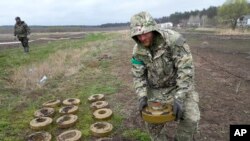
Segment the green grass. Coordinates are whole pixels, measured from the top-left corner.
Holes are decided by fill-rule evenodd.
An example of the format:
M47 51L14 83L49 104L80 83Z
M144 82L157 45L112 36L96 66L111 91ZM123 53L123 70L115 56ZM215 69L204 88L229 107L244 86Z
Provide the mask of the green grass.
M59 74L52 79L48 80L42 88L24 91L18 88L8 87L12 84L9 77L13 74L14 70L18 69L22 66L27 66L33 63L40 63L45 62L49 56L60 50L70 51L70 49L83 48L93 48L87 44L93 42L100 42L108 40L114 36L113 34L97 33L93 33L88 35L85 39L78 40L56 41L38 45L34 44L31 47L31 52L27 55L22 52L22 49L18 48L10 49L0 52L0 82L1 86L0 105L0 139L6 141L14 141L24 140L29 134L33 132L29 127L29 123L33 118L33 113L42 106L43 103L52 99L58 99L63 100L70 97L75 97L81 99L82 103L79 107L80 110L78 114L79 121L75 128L81 130L84 139L88 139L91 135L89 131L89 127L94 121L89 108L90 104L86 100L91 94L102 93L110 95L115 94L119 89L122 83L116 79L110 72L110 67L112 64L108 61L101 61L94 69L87 66L82 67L79 72L69 77ZM108 48L113 46L103 47L97 46L90 50L88 54L83 58L82 62L83 64L95 59L102 51L102 49ZM115 114L110 122L114 123L114 127L118 128L122 120L122 116ZM55 123L46 130L54 136L58 135L63 130L57 129ZM57 113L54 119L57 119L60 115ZM96 73L93 69L99 70ZM59 107L55 110L58 111Z
M54 53L58 50L63 49L75 48L79 48L81 47L88 42L92 42L96 41L105 40L107 37L103 34L105 33L93 33L88 35L85 39L79 40L74 40L58 41L50 42L46 44L38 45L34 45L30 47L31 54L27 55L23 53L22 48L17 48L5 50L1 52L0 53L0 77L5 75L9 73L7 69L11 68L15 68L22 65L28 64L32 62L38 62L43 60L47 58L50 54Z
M129 130L126 130L123 134L123 136L131 138L135 140L144 141L150 141L151 140L149 135L145 132L138 129L133 129Z

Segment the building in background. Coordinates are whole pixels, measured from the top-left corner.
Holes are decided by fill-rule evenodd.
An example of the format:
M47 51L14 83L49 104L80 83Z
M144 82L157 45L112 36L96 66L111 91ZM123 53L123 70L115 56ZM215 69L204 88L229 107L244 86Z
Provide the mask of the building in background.
M165 22L167 23L162 23L159 25L163 28L167 28L172 29L173 27L173 23L171 22Z
M244 15L238 19L237 22L237 26L240 27L250 27L250 15Z

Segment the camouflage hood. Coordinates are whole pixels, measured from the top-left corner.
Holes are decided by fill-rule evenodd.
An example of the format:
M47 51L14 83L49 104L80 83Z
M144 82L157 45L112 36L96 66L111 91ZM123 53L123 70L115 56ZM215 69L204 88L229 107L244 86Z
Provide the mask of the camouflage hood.
M138 35L146 33L153 31L158 31L158 26L156 22L151 15L147 12L141 12L137 14L135 14L135 15L131 17L130 24L130 34L132 38L133 38Z

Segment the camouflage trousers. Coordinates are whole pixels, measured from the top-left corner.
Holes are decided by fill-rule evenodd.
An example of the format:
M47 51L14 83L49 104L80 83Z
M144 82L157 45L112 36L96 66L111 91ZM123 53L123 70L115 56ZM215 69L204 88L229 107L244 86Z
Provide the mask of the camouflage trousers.
M27 52L25 53L29 52L29 44L28 40L30 40L26 37L19 37L19 41L21 41L21 43L24 49L24 52Z
M188 94L184 102L184 107L183 120L180 120L178 124L177 130L175 136L175 141L193 141L193 136L196 131L197 131L198 125L200 118L200 113L198 105L199 100L198 93L197 93L194 91ZM150 135L152 141L167 141L167 132L165 128L164 129L165 124L156 124L146 123L146 127Z

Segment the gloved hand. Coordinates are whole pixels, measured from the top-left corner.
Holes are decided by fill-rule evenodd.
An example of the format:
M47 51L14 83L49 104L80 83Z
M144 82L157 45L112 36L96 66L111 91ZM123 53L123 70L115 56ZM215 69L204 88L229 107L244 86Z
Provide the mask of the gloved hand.
M174 119L177 121L181 119L182 119L183 115L183 102L181 100L175 99L174 98L173 108L173 112L176 118Z
M148 100L146 96L144 96L140 98L139 101L139 111L141 115L142 110L147 106L148 106L147 100Z

